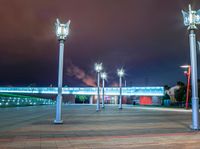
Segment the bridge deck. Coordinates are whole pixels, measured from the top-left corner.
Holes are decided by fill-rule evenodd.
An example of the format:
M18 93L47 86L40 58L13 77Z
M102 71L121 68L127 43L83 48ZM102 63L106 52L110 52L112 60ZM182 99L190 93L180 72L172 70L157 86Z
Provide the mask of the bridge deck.
M57 94L58 90L57 91L57 87L0 87L0 93L18 93L37 94ZM122 90L122 95L133 96L133 95L140 96L163 96L164 94L164 88L162 87L123 87ZM96 95L97 93L97 88L95 87L63 87L62 92L64 94L69 94L90 95ZM119 88L117 87L106 87L105 90L105 95L119 95ZM102 87L101 89L101 95L102 93Z

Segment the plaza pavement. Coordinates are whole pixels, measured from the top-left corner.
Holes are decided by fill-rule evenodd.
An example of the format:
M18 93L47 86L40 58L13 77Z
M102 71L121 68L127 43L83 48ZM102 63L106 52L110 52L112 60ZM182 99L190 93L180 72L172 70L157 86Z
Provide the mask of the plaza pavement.
M123 105L123 110L118 110L117 105L106 105L106 108L99 112L95 112L96 105L63 105L63 116L64 124L60 125L54 125L53 122L55 115L55 105L53 106L40 106L30 107L8 108L0 108L0 149L77 149L121 149L128 148L150 149L163 148L170 149L168 148L181 149L200 149L200 132L190 130L189 126L191 123L191 111L172 109L138 107L136 107Z

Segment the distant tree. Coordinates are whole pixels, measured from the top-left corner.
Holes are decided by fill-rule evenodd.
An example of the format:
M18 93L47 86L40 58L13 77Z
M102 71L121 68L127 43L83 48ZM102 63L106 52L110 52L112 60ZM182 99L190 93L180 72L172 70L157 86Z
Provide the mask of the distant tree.
M179 81L178 80L177 85L179 85L181 87L185 86L185 84L183 82Z
M76 95L76 99L77 99L83 103L89 98L85 95Z
M164 104L164 100L169 100L170 98L170 97L167 92L170 88L168 85L164 85L164 96L162 98L162 104Z
M170 89L171 88L167 85L164 85L164 89L165 91Z
M179 82L178 80L177 85L181 87L179 89L175 91L175 97L176 101L180 104L184 101L186 100L186 87L184 83L180 81Z

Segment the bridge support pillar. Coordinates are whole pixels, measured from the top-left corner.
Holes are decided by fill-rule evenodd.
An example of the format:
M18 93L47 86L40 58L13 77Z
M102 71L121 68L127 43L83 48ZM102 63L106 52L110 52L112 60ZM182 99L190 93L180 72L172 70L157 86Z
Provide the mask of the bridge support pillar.
M118 104L118 96L115 96L114 100L116 105Z
M93 98L95 97L91 96L90 97L90 104L93 104Z

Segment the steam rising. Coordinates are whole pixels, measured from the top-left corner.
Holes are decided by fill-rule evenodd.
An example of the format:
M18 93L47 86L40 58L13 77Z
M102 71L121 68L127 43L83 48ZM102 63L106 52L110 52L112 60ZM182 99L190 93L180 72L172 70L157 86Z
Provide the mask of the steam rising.
M86 73L84 70L78 67L73 64L70 64L70 65L67 70L67 74L68 76L72 76L82 81L85 85L90 86L96 86L96 84L95 77L91 75L87 74Z

